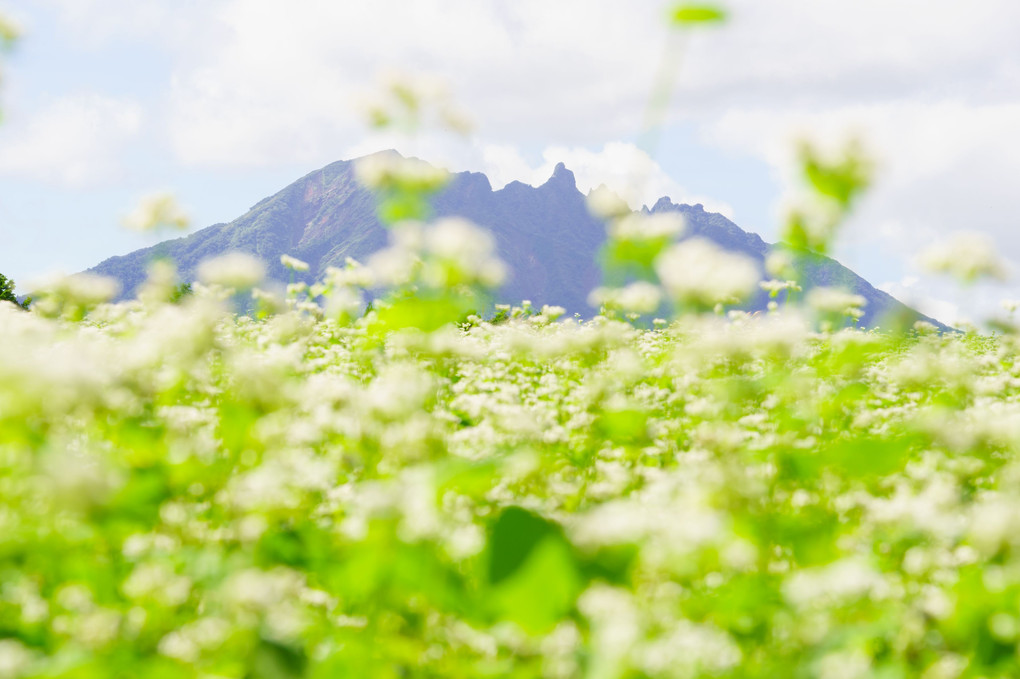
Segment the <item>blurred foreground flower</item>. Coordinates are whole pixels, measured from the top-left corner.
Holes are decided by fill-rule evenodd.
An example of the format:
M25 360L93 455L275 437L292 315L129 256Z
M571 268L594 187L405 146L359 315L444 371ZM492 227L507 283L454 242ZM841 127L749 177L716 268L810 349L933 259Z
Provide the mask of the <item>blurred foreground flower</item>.
M252 288L264 279L266 272L265 265L258 259L245 253L233 252L222 256L203 261L198 268L198 277L203 283L222 286L239 290Z
M281 256L280 260L282 265L286 268L296 272L308 272L310 267L308 263L293 257L285 254Z
M682 235L685 229L685 222L681 214L672 212L651 214L629 213L618 219L611 222L608 228L608 234L611 239L621 241L649 241L663 239L673 239Z
M608 238L602 256L608 283L623 284L628 278L649 279L654 276L654 263L666 249L684 232L686 225L682 215L675 212L650 213L625 211L622 205L613 206L612 199L599 199L594 206L589 198L589 209L615 211L621 214L608 221L606 226ZM596 205L601 200L606 204Z
M416 158L406 158L395 152L380 152L361 158L355 168L357 179L365 187L377 190L393 190L398 189L419 192L433 192L443 187L449 179L449 172Z
M123 221L124 226L133 231L142 232L151 232L165 230L185 231L190 227L190 219L172 194L163 192L145 196L131 213L126 216Z
M32 310L45 316L60 317L71 320L79 320L90 310L98 305L111 300L120 292L120 283L112 278L85 273L53 277L34 286Z
M791 280L780 281L780 280L771 279L766 281L762 281L758 286L763 290L769 293L770 298L776 298L780 292L786 291L791 292L799 292L803 289L795 281Z
M615 288L599 287L592 291L588 299L589 303L594 307L603 306L610 310L618 310L640 314L648 314L657 310L662 303L662 291L657 285L644 281L636 281L621 288Z
M412 134L430 124L457 134L466 135L471 131L472 124L466 113L454 104L447 81L439 77L427 74L413 74L396 71L382 75L382 84L375 95L365 99L362 105L367 122L375 129L394 129L400 132Z
M590 212L596 216L605 219L614 219L623 217L632 211L626 201L603 184L590 192L585 201Z
M431 214L430 198L448 183L450 175L447 171L415 158L405 158L395 151L385 151L361 158L355 166L355 175L360 184L378 193L378 215L383 224L389 227L398 227L402 222L427 219Z
M961 232L955 234L945 241L932 245L920 255L919 262L922 267L931 272L948 274L967 284L973 283L980 278L988 278L1004 280L1008 277L1007 267L996 251L994 243L984 234L973 232Z
M815 144L805 142L800 145L798 163L803 179L803 187L786 199L787 207L782 210L787 215L781 231L782 240L796 251L805 250L825 255L832 246L839 227L870 183L874 165L858 140L851 139L838 150L825 150Z
M671 298L680 304L708 308L720 303L736 303L748 297L758 284L760 277L759 269L752 260L745 256L728 252L706 239L692 238L673 246L662 254L655 262L655 269Z
M806 300L809 306L821 314L826 315L848 317L858 319L864 315L863 308L868 302L863 296L828 287L818 287L810 290Z
M148 303L159 303L171 301L179 287L177 281L177 271L175 266L170 262L164 259L156 259L150 263L147 269L148 276L145 283L139 288L137 296L139 300Z
M459 284L478 284L486 288L495 288L505 280L506 268L502 261L495 254L495 241L489 232L468 220L460 218L445 218L435 222L425 232L425 250L430 256L426 259L423 277L428 284L437 287L447 287Z

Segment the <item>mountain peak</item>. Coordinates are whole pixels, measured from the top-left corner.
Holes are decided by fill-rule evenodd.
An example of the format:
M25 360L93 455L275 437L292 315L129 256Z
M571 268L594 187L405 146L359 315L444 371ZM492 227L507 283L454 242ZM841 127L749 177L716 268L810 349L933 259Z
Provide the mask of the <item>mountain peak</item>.
M471 189L485 193L492 193L492 187L488 177L483 173L466 171L455 174L456 179L465 189Z
M653 206L652 211L668 210L673 208L674 206L671 200L668 196L661 196L658 200Z
M693 204L688 204L684 203L678 204L673 203L668 195L659 198L649 211L652 212L678 210L684 213L705 212L703 204L699 203Z
M603 281L597 261L606 241L605 223L590 213L572 172L558 162L550 178L539 188L513 181L496 192L483 174L466 172L453 174L450 184L433 198L432 206L435 217L462 216L491 230L501 258L507 263L512 275L495 296L502 302L529 299L538 304L555 304L581 314L592 314L587 295ZM229 224L218 224L160 245L161 254L174 258L184 281L192 280L203 258L237 249L259 257L267 266L269 280L284 283L295 275L279 264L284 253L308 262L311 270L299 278L309 284L330 266L343 266L348 257L365 261L388 244L388 230L378 221L376 196L358 182L343 160L311 173L264 200ZM762 270L771 247L758 236L744 231L722 215L704 211L701 205L677 205L665 196L654 204L655 212L681 212L688 222L686 236L707 238L726 250L750 257ZM861 325L870 326L886 313L893 312L928 321L832 260L817 255L805 275L804 287L841 285L869 300ZM144 282L153 247L103 261L90 271L118 278L126 295L130 295ZM747 304L747 309L764 309L769 299L763 290ZM392 148L372 155L398 154ZM651 213L647 205L641 208L642 215Z
M383 157L390 157L394 156L404 158L403 154L393 148L384 149L369 153L349 161L356 163L368 158Z
M573 172L566 168L564 162L558 162L550 178L543 186L563 186L576 189L576 180Z

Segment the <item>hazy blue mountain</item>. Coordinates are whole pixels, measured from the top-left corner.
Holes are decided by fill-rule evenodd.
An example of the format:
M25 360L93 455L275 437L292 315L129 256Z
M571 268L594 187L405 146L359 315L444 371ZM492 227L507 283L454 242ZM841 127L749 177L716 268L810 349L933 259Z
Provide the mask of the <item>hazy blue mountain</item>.
M119 279L125 296L130 297L144 279L147 262L157 253L173 257L184 280L192 280L199 261L232 250L244 251L265 260L271 278L286 282L292 275L280 265L280 255L289 254L311 264L305 280L317 280L328 266L342 266L348 256L363 261L387 244L387 233L376 217L374 194L358 185L354 175L355 161L338 161L305 176L279 192L257 203L244 215L227 224L217 224L180 239L105 260L89 271ZM587 304L588 293L602 281L597 258L607 235L604 223L590 214L572 172L560 163L548 181L537 188L516 181L495 192L485 174L458 172L432 205L437 216L460 215L488 228L496 239L498 253L512 272L497 296L497 301L518 303L527 298L536 306L556 304L587 317L595 311ZM729 220L698 205L678 205L663 197L647 212L678 211L687 221L685 236L705 236L725 248L748 255L762 264L772 246L755 234L746 232ZM868 302L863 323L868 326L890 313L912 319L926 319L830 258L820 257L807 270L807 286L836 285L864 296ZM761 293L749 307L761 310L768 301Z

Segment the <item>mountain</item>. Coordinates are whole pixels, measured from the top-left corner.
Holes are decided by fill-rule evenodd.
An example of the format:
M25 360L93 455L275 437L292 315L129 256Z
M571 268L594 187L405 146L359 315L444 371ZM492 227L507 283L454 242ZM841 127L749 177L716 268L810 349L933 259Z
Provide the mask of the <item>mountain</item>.
M310 263L310 270L303 278L309 282L319 279L328 266L342 266L348 256L360 261L387 245L387 233L376 217L376 200L373 193L361 187L355 177L355 161L339 161L313 172L253 206L247 213L229 223L216 224L185 237L103 261L89 271L120 280L124 296L131 297L144 278L147 264L155 254L173 257L184 280L192 280L200 261L235 249L255 255L266 263L270 278L288 282L292 273L280 264L280 255L288 254ZM597 258L606 238L605 224L588 211L585 196L577 188L573 173L561 163L546 182L537 188L514 181L495 192L485 174L469 172L454 173L448 186L432 201L435 216L460 215L490 229L496 241L498 253L512 272L496 299L501 302L532 301L533 305L556 304L587 317L594 312L587 302L588 293L602 281ZM663 197L646 213L680 212L688 223L684 237L702 236L727 249L747 255L762 265L772 246L755 234L746 232L722 215L705 211L701 205L678 205ZM869 327L888 315L937 323L898 302L834 260L818 256L807 268L805 289L819 285L838 286L865 297L867 304L862 323ZM748 307L762 310L768 300L761 292Z

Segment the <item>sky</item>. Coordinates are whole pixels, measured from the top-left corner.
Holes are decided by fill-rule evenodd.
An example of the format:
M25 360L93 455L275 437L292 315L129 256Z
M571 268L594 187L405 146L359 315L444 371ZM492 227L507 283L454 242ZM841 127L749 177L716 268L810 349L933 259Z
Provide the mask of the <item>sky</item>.
M879 287L945 322L980 321L997 314L1000 299L1019 297L1020 232L1016 208L1020 173L1020 4L1013 0L769 0L720 1L731 17L724 26L678 37L665 20L669 4L651 0L299 0L0 0L0 9L22 26L23 38L4 59L0 99L0 269L20 286L54 271L75 272L153 242L122 227L122 218L148 192L171 190L192 216L194 229L232 220L263 198L322 165L391 147L455 170L484 171L497 187L514 179L540 185L561 161L574 171L582 192L603 183L622 191L636 171L646 178L635 200L651 204L660 194L718 211L772 242L783 211L798 191L793 151L801 138L832 148L855 136L877 162L874 184L841 232L834 256ZM439 87L474 124L467 138L428 128L413 138L373 131L365 124L364 105L395 72ZM979 231L991 238L1014 275L1005 283L967 287L924 273L915 262L920 250L959 231ZM652 147L644 134L653 86L664 78L675 85Z

